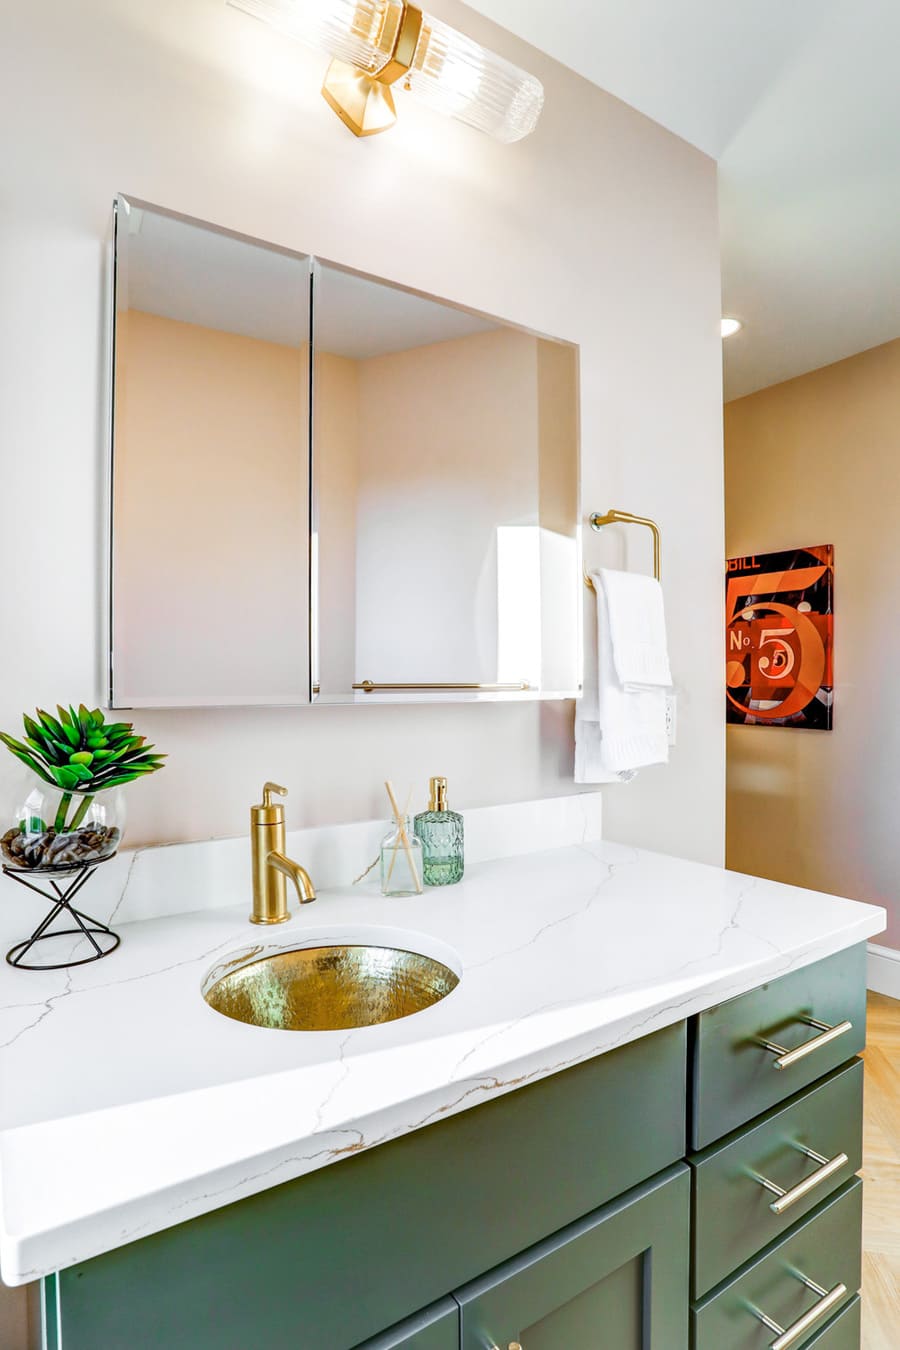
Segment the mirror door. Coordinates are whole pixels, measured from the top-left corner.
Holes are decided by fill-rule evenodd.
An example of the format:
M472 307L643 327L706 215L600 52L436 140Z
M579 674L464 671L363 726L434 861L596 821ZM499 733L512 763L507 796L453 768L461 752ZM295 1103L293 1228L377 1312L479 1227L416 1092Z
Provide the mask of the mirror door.
M307 703L309 696L309 259L120 197L116 202L113 439L111 487L110 703L113 708Z
M581 598L578 498L577 348L344 269L314 263L312 645L314 699L325 702L572 696L580 685L579 629Z
M380 280L236 235L131 199L118 198L115 216L109 642L110 705L115 708L569 697L579 692L581 595L577 348Z

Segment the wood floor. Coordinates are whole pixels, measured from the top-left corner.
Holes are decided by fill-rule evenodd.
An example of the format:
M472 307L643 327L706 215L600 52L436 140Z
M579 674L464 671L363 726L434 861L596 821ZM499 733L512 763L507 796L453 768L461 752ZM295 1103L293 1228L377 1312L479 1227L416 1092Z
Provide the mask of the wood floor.
M861 1350L897 1350L900 1345L900 1002L871 992L868 996L868 1039L865 1054L864 1179L863 1333Z

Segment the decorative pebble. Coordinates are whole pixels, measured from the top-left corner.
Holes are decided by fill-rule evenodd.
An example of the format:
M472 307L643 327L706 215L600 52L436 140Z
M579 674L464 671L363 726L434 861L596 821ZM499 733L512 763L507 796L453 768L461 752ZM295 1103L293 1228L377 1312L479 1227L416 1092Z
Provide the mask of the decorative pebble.
M117 827L92 825L59 834L52 828L38 835L29 835L16 828L8 830L0 840L3 855L12 865L38 870L43 867L56 867L88 863L101 860L115 853L120 839L120 831Z

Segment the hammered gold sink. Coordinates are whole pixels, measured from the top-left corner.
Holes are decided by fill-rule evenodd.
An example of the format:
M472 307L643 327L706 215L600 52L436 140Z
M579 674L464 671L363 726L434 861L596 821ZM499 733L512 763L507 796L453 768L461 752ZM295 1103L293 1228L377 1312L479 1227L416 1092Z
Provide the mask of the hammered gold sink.
M277 952L259 959L251 960L212 980L202 994L211 1008L230 1018L258 1027L300 1031L342 1030L391 1022L428 1008L450 994L460 981L452 969L436 958L389 946L347 943L343 945L323 945Z

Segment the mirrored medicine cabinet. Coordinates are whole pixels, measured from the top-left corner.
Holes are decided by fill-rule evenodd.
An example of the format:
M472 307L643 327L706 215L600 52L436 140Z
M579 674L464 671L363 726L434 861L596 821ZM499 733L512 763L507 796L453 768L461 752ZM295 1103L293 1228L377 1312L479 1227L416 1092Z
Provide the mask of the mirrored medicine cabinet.
M115 708L281 705L560 698L580 692L581 583L577 347L346 268L243 237L120 195L114 210L110 493L109 652L110 705Z

